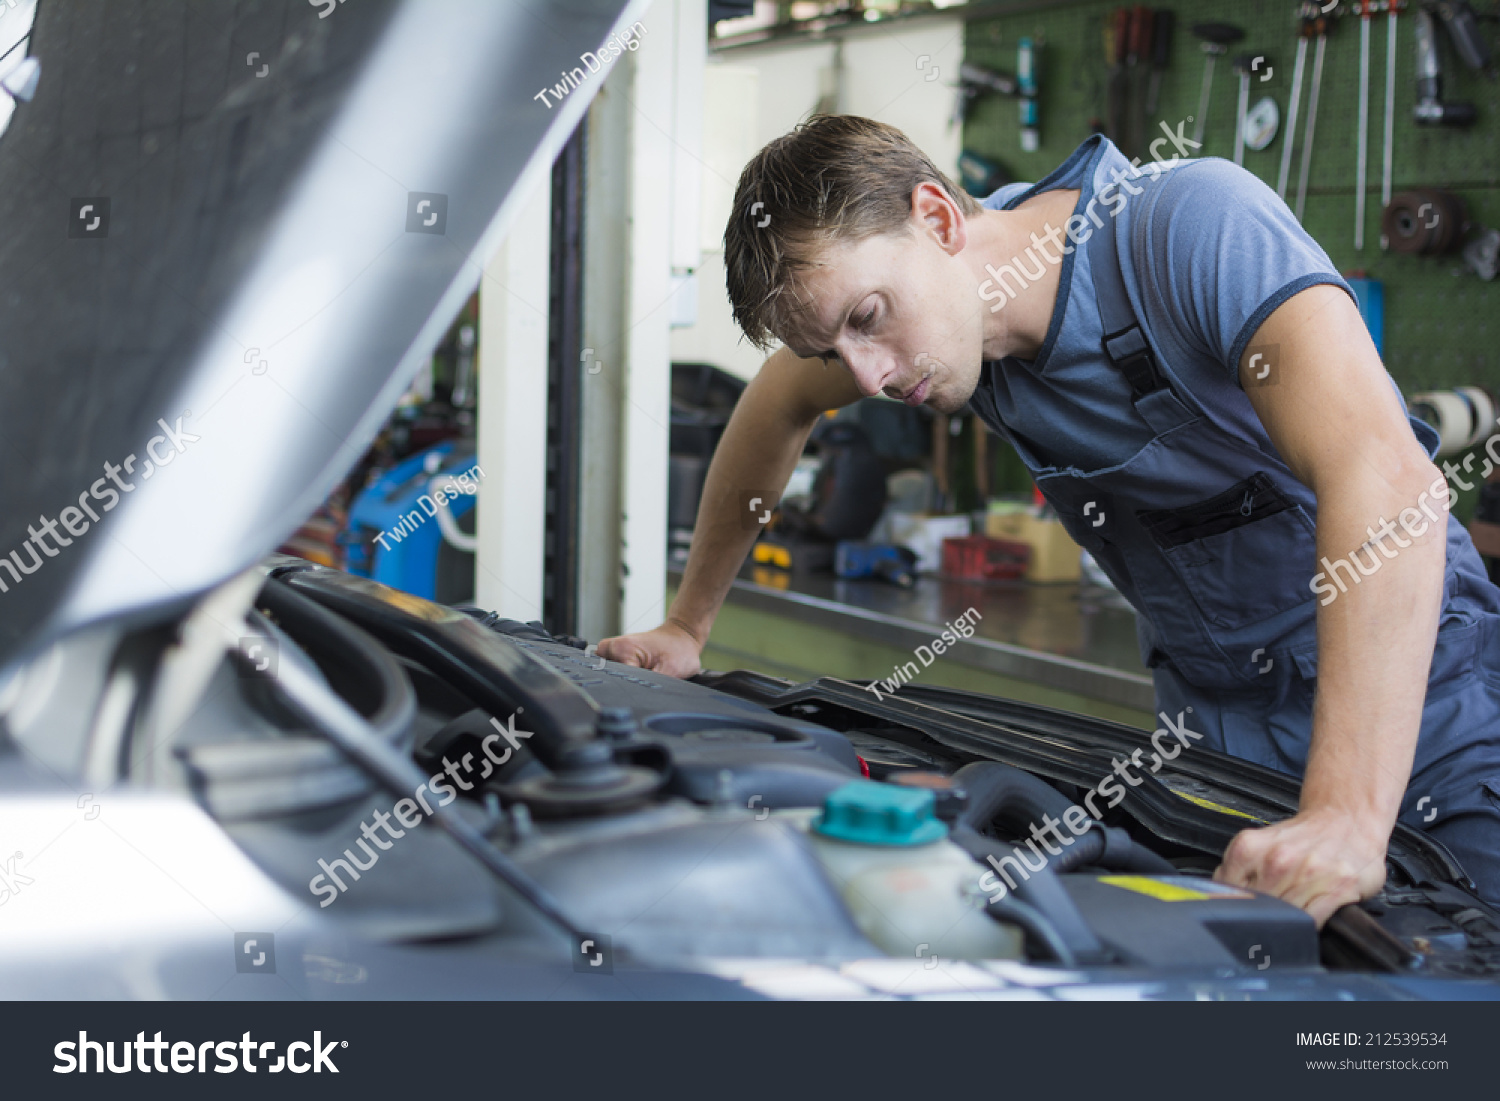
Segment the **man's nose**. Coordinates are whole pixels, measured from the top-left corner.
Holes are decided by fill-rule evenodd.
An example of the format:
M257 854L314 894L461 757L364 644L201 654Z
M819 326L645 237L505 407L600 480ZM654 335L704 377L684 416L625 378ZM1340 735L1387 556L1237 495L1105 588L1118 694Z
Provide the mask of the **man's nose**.
M873 355L854 353L843 358L859 390L867 397L872 397L882 392L890 374L889 367Z

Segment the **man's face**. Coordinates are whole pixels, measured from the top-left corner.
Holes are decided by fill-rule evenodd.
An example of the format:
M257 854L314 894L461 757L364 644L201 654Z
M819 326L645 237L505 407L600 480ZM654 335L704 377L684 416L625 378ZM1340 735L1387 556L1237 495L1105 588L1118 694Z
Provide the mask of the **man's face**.
M952 247L947 248L920 222L913 218L905 230L853 242L838 242L825 247L818 265L802 275L801 291L810 308L800 318L799 330L785 341L794 353L805 358L834 358L843 364L867 397L880 393L912 405L926 404L946 414L960 410L976 388L982 359L982 307L972 275Z

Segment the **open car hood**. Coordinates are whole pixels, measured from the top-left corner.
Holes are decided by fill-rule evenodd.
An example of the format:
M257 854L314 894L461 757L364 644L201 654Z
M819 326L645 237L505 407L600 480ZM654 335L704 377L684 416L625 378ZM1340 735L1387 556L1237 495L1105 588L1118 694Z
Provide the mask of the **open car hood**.
M551 92L560 74L632 22L645 0L330 0L77 6L40 0L25 44L42 67L33 100L16 105L0 149L0 551L21 569L0 571L0 667L83 624L114 616L141 622L171 614L262 557L295 529L357 461L458 308L533 187L545 185L550 165L608 72L595 73L559 101Z

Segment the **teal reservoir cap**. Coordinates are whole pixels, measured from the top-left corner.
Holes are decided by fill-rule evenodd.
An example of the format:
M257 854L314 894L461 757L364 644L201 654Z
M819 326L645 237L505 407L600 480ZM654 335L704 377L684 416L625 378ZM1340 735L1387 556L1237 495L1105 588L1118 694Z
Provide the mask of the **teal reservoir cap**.
M822 812L812 823L812 829L821 835L846 842L890 846L909 846L926 844L946 838L948 827L934 816L934 796L931 790L903 787L862 780L847 783L826 796Z

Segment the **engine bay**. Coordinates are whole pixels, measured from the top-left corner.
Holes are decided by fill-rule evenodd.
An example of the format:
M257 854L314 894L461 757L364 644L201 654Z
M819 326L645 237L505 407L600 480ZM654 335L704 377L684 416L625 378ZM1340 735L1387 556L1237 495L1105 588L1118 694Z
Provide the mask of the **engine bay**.
M1451 857L1420 834L1397 827L1384 893L1336 915L1320 933L1307 914L1281 900L1212 881L1220 852L1239 829L1293 812L1295 783L1201 748L1177 758L1106 806L1085 798L1118 758L1152 745L1144 731L952 689L910 687L879 697L831 677L799 685L752 673L703 674L689 682L603 660L576 640L472 610L444 608L348 575L284 559L273 565L250 622L278 657L270 676L243 660L217 674L234 686L186 727L171 750L179 781L271 877L362 935L403 944L484 937L519 957L555 952L558 921L646 965L689 966L720 959L1019 961L1055 968L1242 973L1318 968L1480 978L1500 974L1500 916L1473 895ZM286 696L288 673L308 669L364 719L372 746L335 747ZM400 758L406 781L372 763L381 753Z

